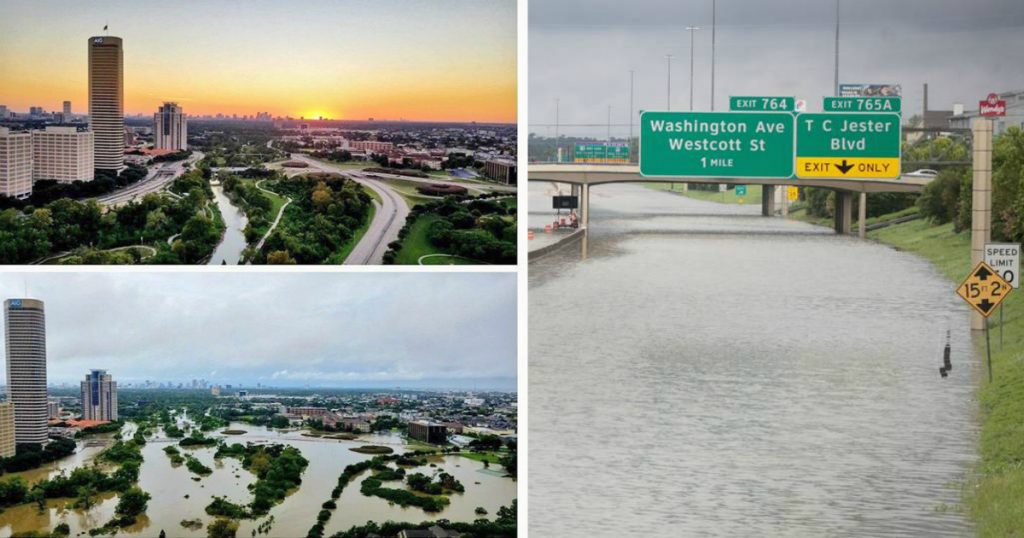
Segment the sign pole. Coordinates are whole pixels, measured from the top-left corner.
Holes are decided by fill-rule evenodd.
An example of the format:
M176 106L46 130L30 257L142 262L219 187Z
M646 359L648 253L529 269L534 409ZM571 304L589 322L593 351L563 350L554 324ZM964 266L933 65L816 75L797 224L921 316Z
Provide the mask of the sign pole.
M991 349L989 333L989 322L987 317L984 321L985 326L986 344L987 358L988 366L989 382L991 383L993 379Z
M1003 331L1004 319L1003 314L1004 308L1002 303L999 308L1000 312L999 323L1000 333L999 338L1000 352L1003 348Z

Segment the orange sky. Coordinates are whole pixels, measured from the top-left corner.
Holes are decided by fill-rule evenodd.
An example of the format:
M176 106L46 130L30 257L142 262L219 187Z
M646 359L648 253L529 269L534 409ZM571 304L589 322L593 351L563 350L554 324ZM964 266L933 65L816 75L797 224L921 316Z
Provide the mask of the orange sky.
M63 100L72 100L74 113L87 113L87 41L109 21L110 34L124 38L125 114L152 114L163 101L176 101L191 115L222 113L244 115L266 110L274 115L360 119L516 122L516 17L514 0L371 1L245 2L210 1L141 7L125 0L97 5L69 0L5 5L0 30L0 103L22 113L32 105L59 111Z

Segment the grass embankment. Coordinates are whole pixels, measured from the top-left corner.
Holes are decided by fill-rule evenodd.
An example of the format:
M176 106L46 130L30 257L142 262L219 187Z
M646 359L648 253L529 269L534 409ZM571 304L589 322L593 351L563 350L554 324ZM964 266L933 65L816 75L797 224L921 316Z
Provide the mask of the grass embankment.
M366 233L376 215L377 205L371 204L368 209L368 213L367 217L362 225L354 231L353 236L335 255L331 257L329 263L336 264L340 264L344 262L351 253L354 248L360 241ZM373 198L379 204L383 202L379 194L364 185L363 190Z
M684 192L682 183L675 184L669 183L648 183L643 186L655 190L666 191L700 200L720 203L737 204L750 204L755 203L760 204L761 198L761 185L747 185L747 193L743 196L737 196L734 188L728 190L723 193L716 190L712 191L698 190L691 188Z
M1024 292L1019 290L1004 301L1005 334L1004 347L992 349L994 381L989 383L986 376L982 377L977 393L980 406L981 427L979 445L980 458L973 477L964 488L964 502L976 526L977 535L983 537L1021 536L1024 532L1024 360ZM970 232L954 233L952 224L934 226L922 219L885 228L869 233L870 237L930 260L942 274L951 280L950 291L970 270Z

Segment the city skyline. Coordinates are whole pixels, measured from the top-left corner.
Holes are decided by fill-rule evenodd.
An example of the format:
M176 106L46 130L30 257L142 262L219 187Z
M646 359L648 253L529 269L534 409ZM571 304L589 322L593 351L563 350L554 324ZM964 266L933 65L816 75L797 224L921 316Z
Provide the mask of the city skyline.
M364 120L368 118L419 121L467 121L512 123L516 121L516 36L515 1L481 4L459 0L438 3L414 1L385 5L367 2L282 4L255 1L243 11L230 2L188 2L183 6L149 6L142 10L128 2L112 2L105 11L72 2L51 2L29 5L5 5L0 12L0 69L7 75L0 83L0 102L12 110L26 110L35 105L54 111L65 101L71 101L83 115L88 92L86 59L79 44L89 37L107 35L124 39L125 115L150 114L165 101L176 101L193 115L222 113L244 115L266 110L275 116Z
M9 273L0 286L0 298L29 296L47 302L48 378L51 386L80 383L82 372L102 368L113 374L121 387L151 380L159 382L204 379L212 384L261 385L283 388L437 388L467 390L516 390L516 305L514 275L501 273L357 274L338 275L327 273L290 274L90 273ZM98 304L104 315L94 315Z

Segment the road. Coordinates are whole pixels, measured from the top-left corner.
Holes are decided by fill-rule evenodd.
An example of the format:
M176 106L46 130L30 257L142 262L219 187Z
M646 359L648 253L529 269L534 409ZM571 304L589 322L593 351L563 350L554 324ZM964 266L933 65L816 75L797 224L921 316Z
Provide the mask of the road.
M385 181L375 179L360 171L348 170L315 160L303 154L293 153L291 159L307 163L310 168L323 172L336 173L351 179L373 190L382 200L367 231L345 260L344 265L378 265L383 263L383 254L387 251L389 243L397 239L399 231L404 225L410 210L404 199L388 186Z
M513 185L504 185L493 183L453 181L438 177L422 178L375 172L366 173L386 179L394 179L426 184L437 184L459 186L478 193L491 192L501 192L516 193L517 187Z
M97 198L98 202L104 205L113 206L121 205L137 198L141 198L147 194L160 191L168 184L178 177L183 174L185 165L195 163L204 157L204 153L194 150L192 154L187 160L158 164L152 167L145 178L127 187Z

